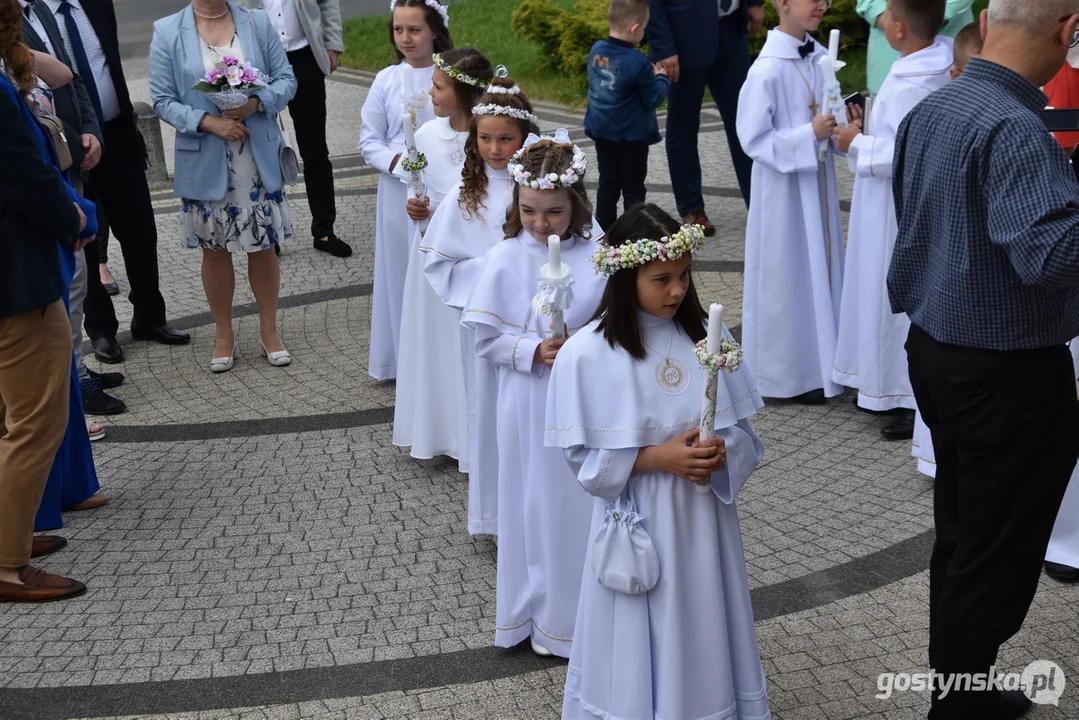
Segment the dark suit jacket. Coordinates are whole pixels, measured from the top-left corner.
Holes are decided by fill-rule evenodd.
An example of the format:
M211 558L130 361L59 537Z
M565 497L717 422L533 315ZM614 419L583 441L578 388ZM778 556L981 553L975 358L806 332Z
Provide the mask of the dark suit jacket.
M0 94L0 136L5 140L0 145L0 165L5 171L0 174L0 319L48 306L64 295L67 289L61 272L58 242L72 247L79 235L79 221L69 189L56 168L43 158L38 141L28 123L16 91L5 79Z
M743 43L747 42L748 30L747 5L763 5L763 0L741 0L739 7L726 23L718 22L718 0L649 0L651 15L646 30L646 39L650 58L654 62L678 54L681 67L696 69L708 68L723 49L722 45L733 40ZM738 35L734 38L721 38L721 24L728 33L733 28Z
M125 127L125 136L129 131L133 136L137 127L127 84L124 74L118 38L118 27L112 0L80 0L83 9L92 25L104 51L113 84L115 87L120 107L120 116L118 120L122 121Z
M78 75L77 69L66 51L56 20L44 2L38 2L33 6L33 11L39 19L48 36L48 40L54 50L54 57L63 62L75 73L74 80L66 85L53 91L56 115L63 121L74 163L73 172L82 162L84 152L79 137L84 134L91 134L102 140L103 135L92 104L82 79ZM24 40L30 48L47 54L49 49L30 24L25 17L21 20Z

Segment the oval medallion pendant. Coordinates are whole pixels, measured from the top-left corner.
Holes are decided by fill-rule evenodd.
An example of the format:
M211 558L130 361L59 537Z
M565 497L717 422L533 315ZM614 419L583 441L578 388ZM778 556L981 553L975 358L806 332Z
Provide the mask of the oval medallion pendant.
M452 158L453 163L458 164L463 164L465 159L464 151L458 150L453 153Z
M669 395L681 395L689 386L689 375L688 368L679 360L675 358L661 360L657 365L655 373L657 383L662 391Z

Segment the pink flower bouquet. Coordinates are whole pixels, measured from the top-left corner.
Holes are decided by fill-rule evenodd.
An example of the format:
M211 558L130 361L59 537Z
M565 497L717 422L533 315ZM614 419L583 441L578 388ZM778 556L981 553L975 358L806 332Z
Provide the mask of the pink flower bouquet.
M224 56L221 61L208 71L195 85L194 89L207 93L220 110L236 109L243 106L255 90L266 86L259 82L265 79L261 72L249 63L241 64L238 58L231 56Z

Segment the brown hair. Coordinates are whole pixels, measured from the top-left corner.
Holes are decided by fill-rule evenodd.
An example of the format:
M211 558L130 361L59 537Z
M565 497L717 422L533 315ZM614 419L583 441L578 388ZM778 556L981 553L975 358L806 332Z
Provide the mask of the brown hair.
M33 56L23 41L22 28L22 9L19 3L14 0L1 0L0 5L0 59L4 64L8 76L24 98L28 97L37 85L34 69L35 64Z
M635 23L644 24L650 15L650 7L647 0L611 0L608 10L608 25L617 29L625 29Z
M455 48L442 53L443 61L448 65L476 80L490 82L494 76L494 70L489 60L480 52L472 48ZM480 102L485 92L484 86L475 86L449 78L453 82L454 92L458 104L471 118L471 109Z
M954 41L954 56L957 60L964 58L964 65L971 57L981 53L983 46L983 39L981 33L980 22L976 20L962 28L957 34Z
M638 267L620 270L610 276L599 306L591 320L601 320L597 327L612 348L622 347L633 359L642 360L647 355L638 320L639 304L637 290ZM673 236L682 226L654 203L641 203L629 208L607 231L602 243L608 247L621 245L628 241L634 241L648 238L656 240L665 236ZM675 314L675 319L694 343L706 337L705 311L699 300L691 271L685 297Z
M444 53L454 48L450 33L439 12L426 4L425 0L395 0L393 9L402 7L419 8L423 10L426 23L434 34L433 53ZM388 24L389 39L396 55L398 64L404 60L404 56L397 47L395 41L393 16L392 10Z
M551 140L542 140L528 147L522 155L521 162L525 170L542 177L552 173L562 175L570 166L573 156L573 147L569 145L557 144ZM587 239L591 238L592 218L593 210L585 189L582 176L575 183L565 188L569 196L571 205L571 217L569 231L575 236ZM519 206L519 197L520 185L515 183L512 203L507 214L507 220L503 228L505 239L517 237L523 229Z
M465 145L465 160L462 172L462 188L458 200L458 204L466 219L471 219L474 215L481 218L480 209L485 208L482 199L486 193L488 180L486 165L478 150L477 129L479 116L473 116L470 122L469 132ZM533 112L531 103L523 92L515 95L504 93L488 93L484 94L480 103L513 108L531 113ZM517 122L522 133L522 139L527 137L529 133L540 134L535 122L502 116ZM495 77L490 85L509 89L514 87L512 79Z
M911 32L919 38L926 41L930 41L934 39L943 27L945 15L945 0L891 0L892 16L895 21L907 24Z

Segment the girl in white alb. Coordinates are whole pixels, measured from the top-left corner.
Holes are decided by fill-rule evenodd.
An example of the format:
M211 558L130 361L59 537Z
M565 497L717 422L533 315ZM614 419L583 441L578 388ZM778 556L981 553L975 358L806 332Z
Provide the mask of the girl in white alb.
M396 378L402 300L408 261L409 240L406 205L409 190L393 173L405 154L404 125L407 117L415 130L434 117L429 95L434 69L432 54L452 49L443 14L423 0L395 0L391 24L398 63L379 71L362 107L359 149L367 164L381 171L377 198L375 259L368 372L374 380L384 381ZM405 86L410 80L413 89L406 98Z
M460 183L472 107L480 100L494 73L488 60L475 49L464 48L433 55L435 69L430 94L436 118L416 131L417 150L427 158L423 176L428 202L409 197L407 206L411 239L402 310L393 433L393 444L410 448L412 457L427 459L443 454L457 459L460 472L468 472L467 404L460 341L460 311L442 303L424 276L424 255L420 248L428 217ZM406 184L410 181L410 175L399 164L395 172Z
M654 204L634 206L610 227L595 264L609 279L597 317L562 347L551 378L546 415L545 444L562 449L581 486L592 496L592 547L585 563L564 697L562 720L712 720L769 718L766 684L757 641L735 497L762 457L763 446L748 419L763 405L750 370L737 364L738 351L727 333L723 359L732 372L719 369L713 439L698 439L706 377L695 356L695 344L705 338L704 316L691 276L692 255L704 241L703 228L680 225Z
M503 239L503 226L512 198L512 183L507 165L529 134L539 132L529 102L508 77L496 77L479 105L473 108L461 181L455 191L450 193L431 219L420 248L425 254L424 273L433 290L444 304L459 311L463 309L479 278L487 252ZM498 530L498 453L496 440L497 372L487 361L477 361L473 330L461 327L461 353L464 366L468 408L469 495L468 530L472 534L496 535Z
M497 434L498 452L498 558L495 645L509 648L529 637L536 654L569 657L591 512L559 450L543 445L544 419L550 371L566 335L586 325L597 307L605 284L589 264L598 245L590 240L591 210L583 184L586 163L583 151L571 144L567 132L561 129L553 139L530 136L510 167L518 186L505 230L505 240L488 252L486 264L464 311L462 323L475 331L476 355L498 368ZM553 280L539 278L546 265L545 273L570 274L571 279ZM564 311L562 322L554 328L554 308ZM555 235L560 240L558 250L547 247ZM550 258L561 255L556 270Z

